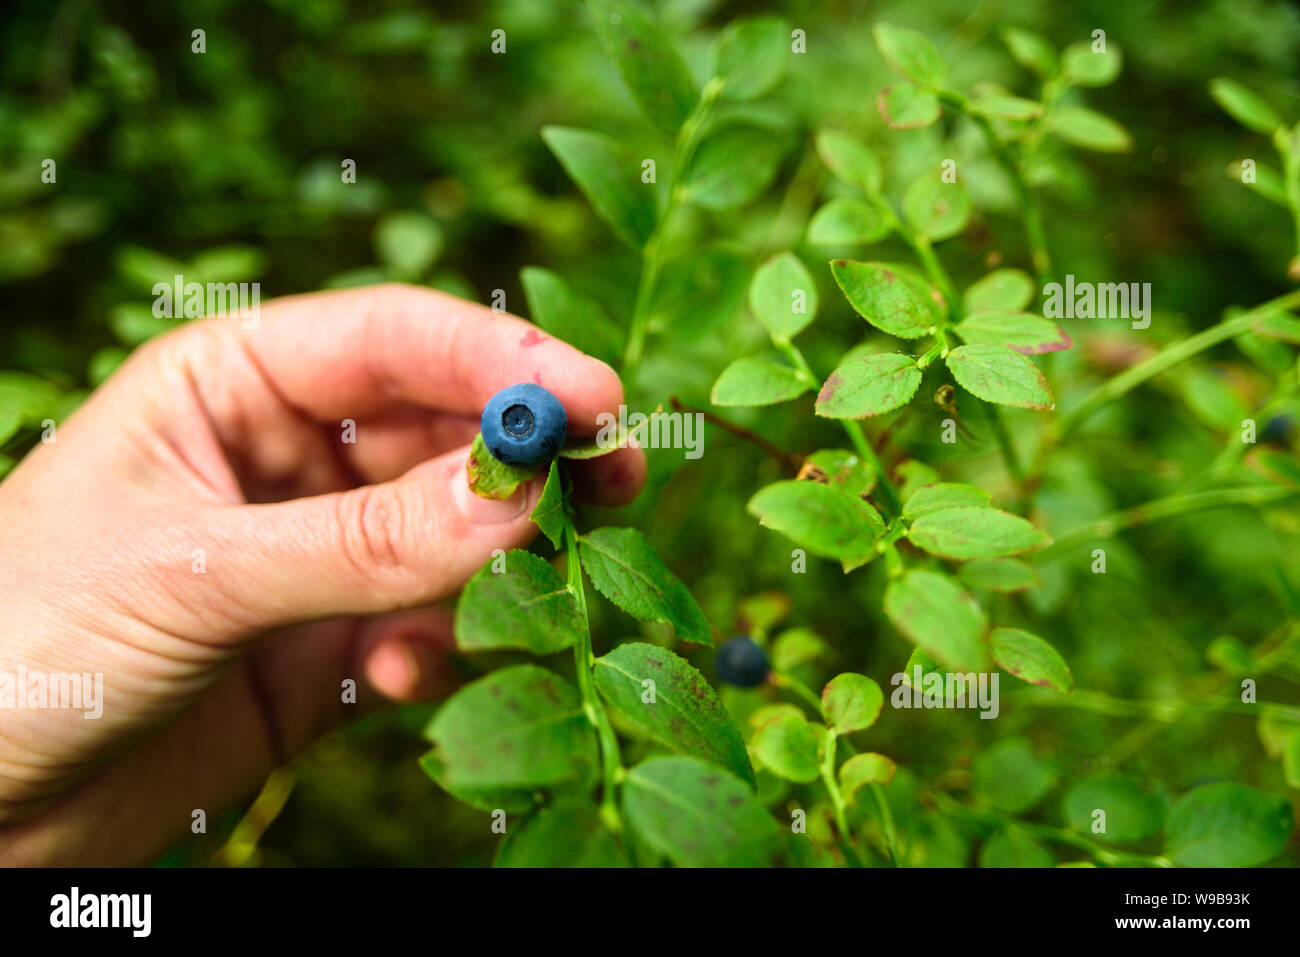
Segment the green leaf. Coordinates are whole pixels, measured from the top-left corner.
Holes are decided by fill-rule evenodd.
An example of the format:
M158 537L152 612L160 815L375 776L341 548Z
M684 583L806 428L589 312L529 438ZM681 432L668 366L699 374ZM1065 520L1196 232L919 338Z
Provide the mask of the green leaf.
M595 587L603 596L638 620L669 622L681 639L705 645L712 645L710 629L702 611L684 584L667 569L640 531L634 528L597 528L580 539L580 553L583 566Z
M1002 36L1013 58L1022 66L1043 78L1049 77L1055 73L1057 65L1057 56L1054 48L1049 41L1036 33L1012 27L1002 29Z
M1027 274L1019 269L1005 268L988 273L969 287L963 297L963 312L967 314L990 311L1020 311L1033 300L1036 290L1034 280Z
M1256 867L1279 855L1287 844L1293 825L1293 812L1289 800L1236 782L1220 782L1200 786L1183 795L1171 809L1165 823L1164 834L1165 855L1182 867Z
M824 449L812 453L805 458L804 467L809 472L804 477L839 488L857 497L865 497L875 485L876 479L875 472L857 453L842 449Z
M532 320L548 333L603 361L612 362L621 356L625 333L609 317L599 302L575 289L556 273L537 267L526 267L521 270L520 277Z
M905 500L902 514L905 519L914 519L931 511L969 506L988 506L991 501L991 494L977 487L958 483L944 483L940 482L919 487Z
M423 213L412 211L402 211L386 215L378 223L375 229L373 240L378 259L398 278L413 281L425 275L441 253L444 245L443 231L435 221Z
M1050 544L1050 537L1022 517L987 506L938 509L926 512L915 519L907 533L908 540L933 555L956 560L997 557L1015 554Z
M766 329L774 336L792 338L805 328L812 320L818 308L818 297L816 287L812 277L804 265L791 252L781 252L768 259L756 272L749 288L749 303L752 311Z
M899 632L938 662L954 670L964 672L983 670L986 660L983 638L987 623L984 612L971 596L946 575L922 569L912 569L890 582L885 592L884 611Z
M154 315L150 306L139 303L121 303L112 307L109 312L109 326L114 334L124 345L134 347L157 336L164 334L175 328L183 321Z
M619 646L595 661L594 678L597 689L612 708L648 736L677 752L696 756L721 766L752 786L754 779L743 737L705 677L686 660L666 649L646 643L627 643Z
M873 196L879 193L882 180L881 164L877 154L850 135L832 129L822 129L816 136L816 149L823 162L836 178L847 184L856 186Z
M818 755L819 729L799 715L784 714L762 724L753 735L754 751L763 766L784 779L807 784L817 779L821 770Z
M1050 851L1020 828L1009 826L997 831L985 841L979 853L978 863L980 868L1048 868L1054 866L1055 861Z
M535 523L556 549L561 548L565 524L562 482L557 458L550 463L548 475L541 495L529 518Z
M875 544L884 534L884 521L870 504L840 488L809 481L780 481L760 489L749 501L747 509L763 525L784 535L813 554L854 565L864 564L876 555Z
M718 767L692 757L656 757L645 761L629 770L623 786L623 810L629 824L649 844L680 867L766 867L780 861L782 844L778 827L746 785Z
M585 622L577 600L559 574L544 560L526 551L513 549L504 556L505 572L494 572L495 559L484 565L465 586L456 610L455 633L458 647L466 651L518 648L540 655L551 654L573 645L582 635Z
M946 358L947 365L957 383L976 396L989 402L1043 411L1054 408L1054 399L1043 375L1031 361L1012 349L996 345L973 344L953 349Z
M1165 804L1160 797L1145 790L1133 779L1117 771L1102 770L1081 778L1070 787L1062 804L1063 817L1069 827L1096 840L1110 844L1131 844L1158 832L1164 820ZM1104 812L1104 819L1096 814L1097 810Z
M511 788L544 787L587 777L598 764L595 734L576 690L560 677L536 665L526 664L500 669L463 687L444 704L427 730L450 786L464 788Z
M773 667L779 671L784 671L830 658L834 656L834 651L819 635L807 628L796 627L785 630L773 641L771 651Z
M1105 115L1091 109L1074 106L1064 106L1056 109L1048 119L1048 128L1069 143L1089 150L1105 152L1127 152L1133 148L1132 137L1123 127Z
M1000 668L1031 684L1069 693L1073 690L1074 680L1068 665L1056 649L1042 638L1020 629L1000 627L994 629L990 636L990 648L994 663Z
M975 588L982 588L1004 593L1012 593L1041 585L1042 581L1035 569L1024 562L1013 558L976 559L964 564L960 570L959 576L965 584Z
M267 255L256 247L238 244L233 244L203 250L192 259L190 271L197 282L242 282L252 280L263 274L267 266Z
M900 83L884 87L879 91L876 102L881 118L892 130L909 130L920 129L933 125L942 116L942 107L937 95L927 90L923 90L909 83Z
M785 143L770 130L757 126L730 122L709 135L697 150L684 184L684 198L710 210L721 210L740 206L752 200L764 191L774 178L785 150Z
M502 788L463 786L447 781L447 771L436 747L422 755L418 761L421 770L445 791L460 801L480 810L491 813L499 809L512 814L522 814L532 809L540 796L531 789L523 788Z
M727 249L693 249L690 254L671 260L665 265L650 301L646 322L651 330L681 337L700 338L725 326L734 315L744 298L752 267L747 259Z
M642 247L655 229L657 215L653 187L640 182L638 162L620 143L605 135L584 130L559 126L544 126L541 131L542 138L599 215L622 241L635 248Z
M53 416L62 399L62 390L54 383L33 374L15 371L0 371L0 405L8 416L17 415L22 423L31 426L40 426L43 419Z
M808 228L808 241L813 244L828 245L850 245L875 243L889 235L891 228L878 205L863 200L837 196L815 212Z
M714 75L723 80L722 97L734 100L750 100L765 94L778 84L785 74L791 53L789 45L790 28L788 23L778 17L764 16L733 21L720 34L716 50Z
M481 497L496 500L504 500L513 495L520 485L529 480L536 474L536 469L526 469L500 462L491 453L483 442L481 435L476 435L471 448L471 453L466 465L468 485L473 492Z
M712 388L711 401L716 406L765 406L788 401L808 391L810 387L800 377L797 372L789 367L764 359L750 357L736 360L724 369Z
M884 695L878 683L869 677L854 673L844 673L837 676L825 685L821 697L821 710L828 724L838 733L850 733L870 728L876 721L884 704Z
M903 198L903 210L908 220L917 231L933 241L942 241L958 234L970 223L971 205L969 195L962 183L944 183L933 173L925 173L911 183Z
M944 63L933 43L923 33L882 22L875 25L873 32L877 47L893 69L908 79L924 86L936 87L942 83L945 71Z
M1073 343L1071 337L1055 323L1030 313L1010 311L988 311L971 314L952 330L965 342L1008 347L1026 355L1060 351L1070 348Z
M1240 182L1249 189L1271 202L1284 208L1289 207L1284 180L1280 172L1269 164L1256 160L1253 181L1248 182L1244 180L1244 160L1230 162L1226 169L1227 176L1235 182Z
M789 596L780 591L765 591L740 600L737 604L735 613L737 623L741 631L748 633L756 631L766 633L774 626L789 615L792 607Z
M646 14L641 6L624 0L586 0L596 31L607 56L615 63L631 95L651 121L666 133L675 134L695 104L697 96L690 72L680 55L658 25Z
M186 271L185 265L178 260L141 247L130 245L122 245L115 252L115 267L118 274L136 292L152 294L153 287L159 282L172 286L177 275L184 275Z
M921 648L917 647L912 650L904 669L904 679L903 683L910 687L923 689L928 675L932 673L939 672L940 681L943 681L942 668L936 661ZM916 672L917 667L921 669L919 679Z
M588 802L567 802L557 805L544 807L518 824L512 824L501 844L494 863L495 867L510 868L625 868L630 866L629 858L616 837L605 828L595 807Z
M888 785L892 779L897 769L895 762L886 756L875 752L867 752L851 756L839 769L839 785L844 798L850 803L856 803L856 794L861 788L871 784Z
M1050 791L1056 781L1056 773L1052 766L1034 755L1025 741L1018 738L1004 738L982 753L977 753L972 763L974 796L981 802L1012 814L1019 814L1032 808Z
M886 413L907 404L915 394L922 380L922 373L913 358L902 354L889 353L858 356L845 361L832 372L821 389L816 402L816 414L827 418L856 419Z
M883 331L901 338L917 338L930 334L935 326L935 317L921 294L894 269L878 262L861 262L835 259L831 264L832 273L842 292L856 311L872 325Z
M966 107L967 111L973 115L1013 121L1026 121L1038 117L1043 112L1043 104L1034 100L1008 95L991 94L969 101Z
M15 404L5 404L2 396L0 396L0 445L4 444L20 431L23 424L22 410Z
M1234 80L1220 77L1209 81L1209 93L1222 109L1246 128L1265 135L1271 135L1278 127L1283 125L1281 118L1267 102L1252 90Z
M1090 41L1078 41L1067 46L1061 56L1062 72L1068 81L1078 86L1098 87L1110 84L1119 76L1122 68L1122 57L1117 47L1110 43L1104 52L1093 52Z

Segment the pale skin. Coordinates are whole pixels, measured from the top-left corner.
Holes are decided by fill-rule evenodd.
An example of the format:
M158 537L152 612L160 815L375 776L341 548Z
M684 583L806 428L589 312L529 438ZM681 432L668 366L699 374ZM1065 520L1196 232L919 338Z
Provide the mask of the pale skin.
M540 476L503 503L479 499L467 487L464 465L483 405L499 388L537 381L565 404L571 437L594 436L599 412L616 412L624 394L613 370L519 319L424 288L395 285L287 298L263 305L256 328L244 329L237 317L192 323L140 349L0 485L0 671L103 673L103 715L95 721L74 710L0 709L0 865L143 864L188 834L195 808L213 818L254 791L269 773L319 735L384 700L411 701L446 694L456 681L445 652L454 644L447 600L499 549L523 548L538 532L528 516L541 491ZM622 504L634 497L645 479L644 457L626 448L580 465L576 490L592 504ZM346 679L356 680L358 704L342 702ZM355 420L356 443L343 442L345 419Z

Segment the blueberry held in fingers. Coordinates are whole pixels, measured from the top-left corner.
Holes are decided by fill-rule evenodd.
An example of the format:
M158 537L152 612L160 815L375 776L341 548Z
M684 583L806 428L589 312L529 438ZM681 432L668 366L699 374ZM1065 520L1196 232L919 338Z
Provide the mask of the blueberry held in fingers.
M567 417L561 402L547 389L531 383L522 383L500 390L485 405L481 417L480 430L484 443L493 456L503 463L527 468L545 465L558 454L564 443L567 432Z
M727 640L718 647L714 663L716 673L723 682L740 687L754 687L762 683L768 675L770 668L767 656L763 649L746 636L740 635Z

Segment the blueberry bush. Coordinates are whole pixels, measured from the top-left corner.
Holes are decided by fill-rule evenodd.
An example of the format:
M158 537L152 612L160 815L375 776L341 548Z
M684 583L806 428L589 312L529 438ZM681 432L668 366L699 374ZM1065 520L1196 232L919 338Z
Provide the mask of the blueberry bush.
M1053 11L1012 3L1003 17L937 3L875 17L850 4L778 5L729 21L715 3L499 3L453 16L397 3L370 17L326 0L268 5L292 117L281 118L265 74L221 88L257 55L257 40L212 45L206 61L149 51L190 31L175 15L142 26L125 7L57 30L28 8L6 44L48 34L49 51L12 60L1 110L3 280L14 316L86 268L85 296L62 320L10 324L0 385L0 441L11 460L142 341L172 325L152 315L147 290L176 271L290 291L401 278L507 307L619 370L631 409L705 422L703 455L646 440L650 479L638 503L614 511L574 500L568 462L608 452L609 443L573 443L512 459L505 445L554 419L509 396L488 416L467 468L478 493L501 498L544 467L537 545L495 556L463 589L454 627L465 684L443 703L365 718L299 760L226 829L221 860L488 863L504 866L1293 866L1300 771L1300 473L1295 422L1300 413L1300 91L1294 71L1300 20L1286 5L1268 6L1226 38L1209 12L1182 11L1156 25L1129 4ZM89 157L48 200L25 171L51 152ZM149 220L140 192L157 182L176 188L163 206L179 230ZM356 184L339 184L335 156L360 155ZM281 818L250 838L247 821L270 803ZM235 4L206 3L213 24L237 23Z

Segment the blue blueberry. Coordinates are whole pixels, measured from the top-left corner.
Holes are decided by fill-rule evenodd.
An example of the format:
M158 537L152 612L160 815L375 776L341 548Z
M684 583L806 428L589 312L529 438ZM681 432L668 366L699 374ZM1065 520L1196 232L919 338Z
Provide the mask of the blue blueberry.
M547 389L531 383L522 383L502 389L488 401L482 412L480 430L484 443L493 456L503 463L528 468L546 464L556 456L564 444L567 432L567 417L561 402Z
M1296 423L1290 415L1284 413L1270 417L1261 434L1262 441L1284 445L1291 445L1296 433Z
M716 673L722 681L740 687L754 687L762 683L768 675L770 668L767 656L763 649L746 636L740 635L727 640L718 647L714 662Z

